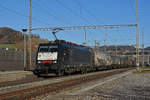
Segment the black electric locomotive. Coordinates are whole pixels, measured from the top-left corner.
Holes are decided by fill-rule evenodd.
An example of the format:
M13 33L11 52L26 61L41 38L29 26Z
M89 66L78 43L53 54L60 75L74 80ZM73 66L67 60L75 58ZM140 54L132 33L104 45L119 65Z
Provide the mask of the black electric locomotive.
M55 40L55 41L47 43L43 43L39 44L39 45L36 58L36 67L33 72L34 72L34 74L38 76L47 75L53 73L59 76L63 75L65 73L70 73L77 72L86 73L87 71L91 71L105 69L119 68L123 68L135 66L135 57L123 56L113 56L105 54L104 54L98 50L95 50L89 47L76 44L71 42L67 42L63 40Z
M46 75L52 73L54 73L60 76L61 75L63 75L65 73L70 73L78 71L85 72L93 66L94 54L92 49L91 48L80 45L75 44L70 42L67 42L63 40L55 40L55 41L47 43L43 43L39 44L38 50L37 52L36 63L36 67L34 71L34 74L38 76L42 75Z

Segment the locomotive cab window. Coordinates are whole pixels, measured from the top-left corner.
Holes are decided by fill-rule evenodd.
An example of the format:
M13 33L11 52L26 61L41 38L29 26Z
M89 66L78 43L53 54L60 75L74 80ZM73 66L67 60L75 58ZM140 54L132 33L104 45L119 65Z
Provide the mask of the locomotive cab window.
M38 51L41 52L48 52L49 47L47 46L40 46Z
M57 52L58 50L58 46L50 46L49 48L49 52Z
M40 46L39 48L39 52L57 52L58 50L58 46Z

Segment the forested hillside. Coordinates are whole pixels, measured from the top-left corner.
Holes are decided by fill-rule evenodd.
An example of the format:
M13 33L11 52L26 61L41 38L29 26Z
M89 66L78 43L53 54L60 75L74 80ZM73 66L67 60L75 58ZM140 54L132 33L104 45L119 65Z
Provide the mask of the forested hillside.
M6 27L1 27L0 30L0 48L3 48L16 49L16 48L20 50L23 50L24 42L24 37L22 33L23 32L17 31L16 30ZM36 51L37 47L40 42L48 42L48 40L42 39L37 35L33 35L31 36L32 38L32 50L35 51ZM28 35L26 35L27 45L28 47Z

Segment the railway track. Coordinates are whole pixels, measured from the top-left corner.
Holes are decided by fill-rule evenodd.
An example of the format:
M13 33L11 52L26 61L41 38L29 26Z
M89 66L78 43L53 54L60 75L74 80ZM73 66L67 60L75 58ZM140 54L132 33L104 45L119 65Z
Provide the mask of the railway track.
M36 76L32 75L28 75L25 77L17 80L9 81L9 78L7 81L1 82L0 83L0 88L4 87L13 86L21 84L25 84L33 82L42 81L47 79L41 78L37 78ZM18 73L18 75L19 75L19 74Z
M125 72L129 70L131 70L131 68L127 68L129 69L116 70L111 72L105 73L101 73L99 74L86 76L78 78L71 79L53 83L45 85L43 85L27 89L25 89L9 92L5 93L1 93L0 95L0 99L5 100L22 100L34 98L34 97L42 95L48 93L56 93L64 90L71 89L77 86L85 84L91 81L94 81L105 78L106 77L113 76L111 75L119 74L123 72Z

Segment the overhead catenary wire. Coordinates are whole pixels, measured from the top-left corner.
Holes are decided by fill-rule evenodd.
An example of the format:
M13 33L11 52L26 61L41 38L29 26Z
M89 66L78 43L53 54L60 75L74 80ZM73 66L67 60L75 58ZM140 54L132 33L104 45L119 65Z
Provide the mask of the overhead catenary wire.
M131 2L131 0L129 0L129 4L130 4L132 10L133 10L134 16L136 16L135 10L136 11L133 5L133 3ZM134 3L134 4L136 4ZM133 1L133 0L132 0Z
M89 25L85 26L75 26L61 27L57 27L43 28L32 28L32 30L36 30L45 31L51 31L55 29L69 30L77 30L86 28L87 29L97 29L108 28L112 29L110 28L122 28L131 27L135 27L138 25L136 24L122 24L118 25L91 25L87 26Z
M95 22L99 22L99 19L88 9L82 5L79 1L80 0L74 0L74 3L75 1L77 5L78 5L85 11L87 15L93 17L91 18L95 20ZM89 33L93 33L89 30L88 29ZM105 23L100 22L103 24Z
M79 14L75 12L70 8L67 5L65 5L60 0L56 0L57 3L70 12L69 12L72 13L73 15L78 16L85 22L91 25L92 23L89 22L89 20L88 21L86 17L84 17ZM87 30L84 28L84 30ZM86 34L86 32L85 33ZM86 35L85 36L86 36ZM86 38L85 38L86 39ZM86 41L86 40L85 41Z
M61 30L76 30L89 29L103 29L104 27L104 29L108 28L112 29L110 28L123 28L132 27L136 27L136 24L123 24L121 25L96 25L82 26L76 26L62 27L56 27L42 28L32 28L33 31L39 30L40 31L48 31ZM86 31L85 33L85 43L86 41Z
M96 17L98 16L96 16L88 9L82 5L79 1L80 0L75 0L73 1L77 3L75 4L77 4L82 8L83 8L86 13L90 16L93 17L93 18L96 22L100 20ZM101 23L103 24L102 21Z
M21 16L25 18L26 18L30 17L28 15L24 15L24 14L18 11L11 8L11 9L1 4L0 3L0 7L6 10L19 16ZM34 20L41 23L48 25L50 25L50 24L38 19L39 18L33 17L33 21Z
M66 9L73 14L73 15L78 16L85 22L89 24L93 24L91 22L90 23L88 19L87 21L87 18L82 16L75 12L70 8L66 5L64 4L59 0L55 0L56 2L64 8Z
M16 14L17 15L18 15L25 17L29 17L27 16L26 16L23 14L17 11L4 6L5 5L0 4L0 7L8 11Z
M38 2L34 2L34 4L38 5L39 8L40 8L40 10L42 10L42 12L44 11L45 13L46 14L49 15L49 17L51 17L57 21L61 22L61 23L70 24L68 21L65 20L63 18L58 17L55 13L52 13L52 11L54 12L51 8L50 9L47 9L47 7L46 7L45 6L43 7L40 4L43 4L44 5L42 2L38 1ZM51 12L48 11L50 10ZM38 2L40 2L40 4ZM35 5L34 6L35 7Z

